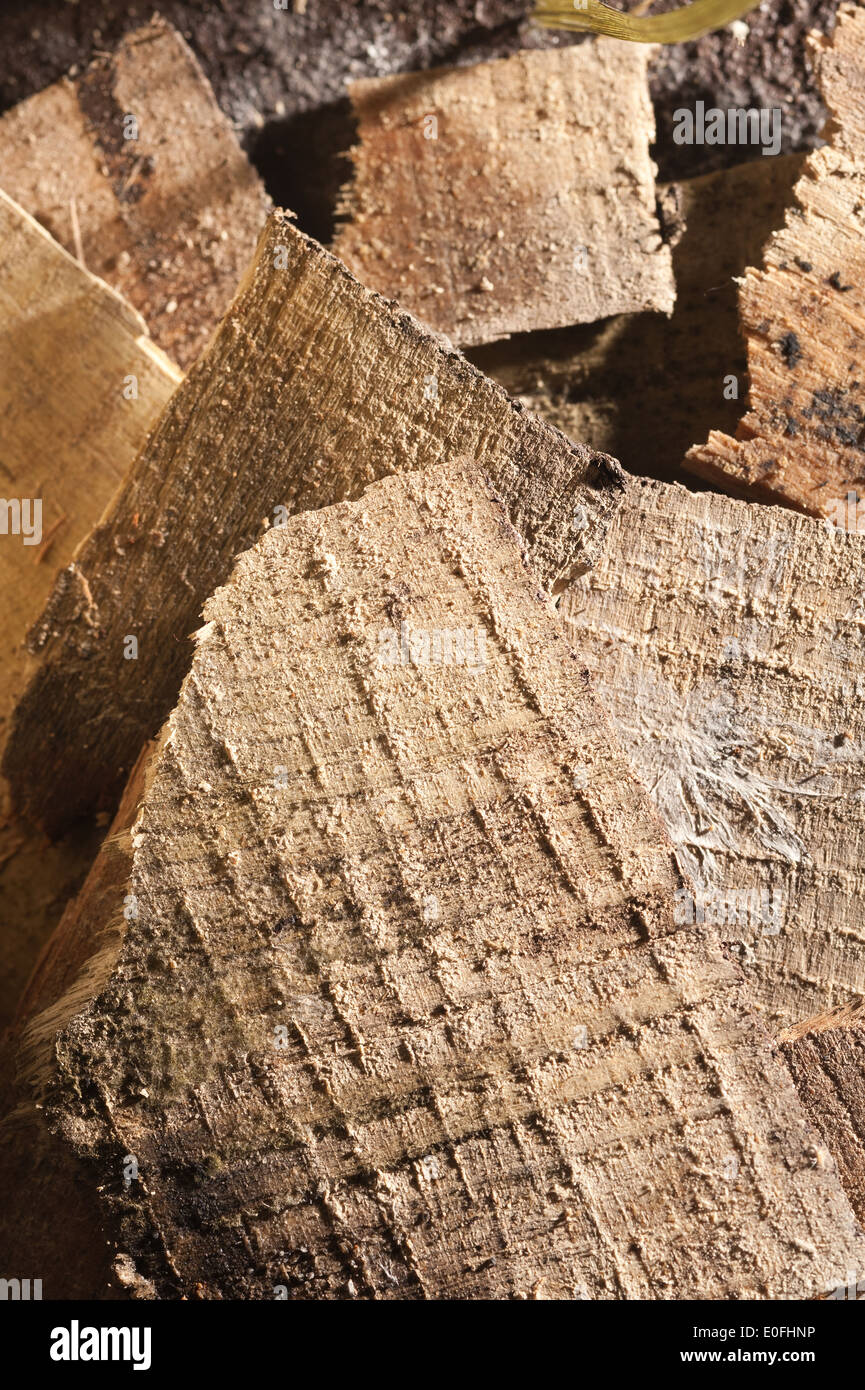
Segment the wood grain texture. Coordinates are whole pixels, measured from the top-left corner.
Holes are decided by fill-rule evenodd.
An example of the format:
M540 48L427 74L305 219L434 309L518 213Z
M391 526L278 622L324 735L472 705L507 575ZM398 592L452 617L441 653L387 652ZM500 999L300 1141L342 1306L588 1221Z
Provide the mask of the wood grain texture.
M208 352L175 394L104 520L63 573L35 635L42 661L18 710L5 766L21 809L53 831L93 804L112 804L140 749L170 711L192 654L188 638L208 594L227 577L234 556L283 513L358 495L374 477L436 461L477 461L496 479L545 583L552 584L592 562L624 483L616 462L571 442L524 411L454 351L360 285L341 264L276 213L263 234L256 259ZM138 636L138 660L124 660L125 636Z
M76 222L85 266L117 288L144 317L156 342L185 368L197 359L228 305L256 245L270 201L215 100L197 60L178 32L158 20L125 36L114 53L98 59L78 77L64 79L18 105L0 119L0 186L45 225L66 249L76 254Z
M68 955L54 951L28 1004L38 1011L21 1037L17 1135L29 1112L60 1148L39 1173L48 1200L64 1177L63 1151L86 1170L112 1230L127 1292L199 1297L416 1299L463 1298L769 1298L810 1296L863 1262L863 1240L831 1169L812 1166L813 1139L786 1074L739 998L739 977L709 928L673 930L673 896L682 883L661 823L630 770L492 489L447 465L382 480L355 502L301 515L268 533L208 603L182 696L138 782L142 802L131 832L117 832L65 926L91 953L71 980ZM428 659L421 636L485 632L482 664ZM52 1291L67 1278L36 1215L28 1230ZM123 1189L124 1159L136 1158L139 1176ZM409 657L392 660L395 634L405 635Z
M677 486L632 480L597 566L564 594L560 607L569 638L584 659L638 774L650 792L710 915L737 950L746 969L748 997L775 1031L865 994L865 926L862 872L865 837L865 724L861 668L865 543L816 520L707 493L694 495ZM736 895L766 894L751 902Z
M804 1109L836 1165L839 1176L860 1225L865 1224L865 1004L860 1002L809 1021L781 1042L779 1050L791 1073ZM855 1280L862 1281L860 1270Z
M41 535L0 534L0 584L4 597L0 627L4 677L0 686L0 718L6 721L29 659L23 640L49 597L57 571L65 565L106 508L182 375L150 340L141 317L108 286L84 270L29 216L0 190L0 236L4 252L0 268L0 418L2 422L2 491L5 499L41 501ZM135 394L123 394L128 377L135 378Z
M632 473L680 482L683 456L695 441L717 428L733 434L744 409L747 383L745 346L741 339L735 279L757 260L768 237L781 223L804 159L803 155L756 159L734 168L658 188L660 206L665 210L664 233L671 245L677 302L670 316L649 312L616 315L599 323L527 334L471 350L470 359L524 404L571 437L614 456Z
M648 154L655 126L647 85L647 50L603 39L568 49L526 52L493 63L357 82L349 88L359 127L359 144L352 150L356 177L345 193L342 213L348 220L338 231L333 247L361 279L462 344L486 342L515 332L592 321L617 313L647 309L670 311L675 299L669 248L662 243L655 208L654 167Z
M859 6L842 6L832 38L814 36L812 46L829 112L828 144L808 157L785 226L772 237L765 250L762 270L748 270L739 294L742 327L747 340L750 383L748 409L733 438L715 431L686 454L685 467L721 487L731 484L755 497L778 501L815 515L835 517L848 495L861 490L865 449L865 161L865 12Z
M114 290L84 270L29 216L0 190L0 423L0 491L3 501L0 540L0 747L5 743L11 714L33 664L25 640L50 594L57 574L100 518L182 375L148 338L142 319ZM52 849L10 812L8 788L0 781L0 892L3 902L4 968L0 985L0 1019L6 1022L46 933L54 928L70 889L77 889L94 843L85 832ZM23 510L7 512L7 503Z

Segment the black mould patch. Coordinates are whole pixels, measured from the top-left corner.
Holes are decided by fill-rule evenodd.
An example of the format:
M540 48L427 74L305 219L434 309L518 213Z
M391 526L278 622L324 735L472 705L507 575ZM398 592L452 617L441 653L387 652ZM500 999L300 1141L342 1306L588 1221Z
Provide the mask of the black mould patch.
M778 346L788 369L793 370L801 360L803 355L801 346L798 336L791 331L783 335L778 341Z
M827 283L838 292L845 293L853 288L851 284L843 285L840 282L840 271L836 270L827 279Z
M822 389L812 393L812 406L802 409L801 414L804 419L816 422L812 427L814 434L830 442L853 448L863 449L863 434L865 430L865 413L862 406L850 397L849 391L845 389L830 390Z

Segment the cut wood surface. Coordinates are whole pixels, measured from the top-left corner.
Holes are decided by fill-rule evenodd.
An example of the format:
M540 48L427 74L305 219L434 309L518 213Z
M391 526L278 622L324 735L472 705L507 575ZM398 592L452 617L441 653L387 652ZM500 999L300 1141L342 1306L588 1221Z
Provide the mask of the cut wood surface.
M0 588L3 595L0 631L0 748L6 738L11 710L22 691L31 658L26 649L26 634L41 613L57 574L98 521L182 375L149 339L142 318L112 289L79 266L29 215L0 191L0 418L3 427L0 442ZM54 850L10 813L6 784L0 782L0 894L2 898L4 967L0 987L0 1021L6 1021L46 932L56 924L70 885L78 886L90 840L85 834Z
M684 465L707 480L834 519L847 529L865 529L854 506L852 527L849 523L848 493L862 490L865 441L865 80L865 9L842 5L832 38L816 35L812 40L825 101L831 114L827 145L809 156L795 191L796 204L765 250L762 270L749 269L740 292L741 321L748 348L749 389L748 408L734 438L716 431L688 452Z
M20 1137L29 1126L43 1146L23 1219L3 1218L7 1251L22 1231L50 1295L106 1291L206 1298L772 1298L813 1296L862 1266L865 1244L832 1169L811 1164L815 1143L787 1074L739 998L739 976L709 928L674 928L674 901L683 884L661 823L629 768L491 487L446 465L377 482L359 501L300 515L265 535L206 606L191 673L152 755L135 776L121 821L32 986L19 1056L17 1107L5 1124L0 1159L20 1174ZM67 1259L54 1215L58 1190L81 1187L111 1235L100 1272Z
M665 234L671 242L677 301L671 317L650 312L618 315L601 323L522 335L470 351L471 360L534 411L573 438L616 457L629 471L674 481L682 479L682 458L695 439L703 438L714 428L733 433L744 410L747 381L745 346L741 341L735 279L759 258L768 236L782 223L804 156L759 159L699 178L659 188L660 205L665 209Z
M61 576L34 638L43 659L18 710L5 765L20 808L53 831L96 803L112 804L141 747L168 714L192 655L189 640L207 595L228 576L234 556L284 513L358 495L373 478L424 463L478 461L494 479L546 585L591 564L624 485L618 464L569 441L513 403L502 390L409 317L363 288L337 260L275 213L235 302L206 354L177 391L106 517ZM128 637L138 639L138 659L124 659Z
M593 321L612 314L644 309L671 310L675 297L669 249L662 241L655 208L654 166L648 154L655 128L647 81L647 49L602 38L570 49L526 52L493 63L361 81L349 88L359 126L359 143L352 152L356 177L345 193L342 214L349 219L338 231L333 248L361 279L462 344L486 342L518 331Z
M862 1001L809 1021L781 1042L780 1051L791 1072L802 1104L825 1147L818 1161L825 1163L826 1150L835 1162L840 1178L860 1225L865 1225L865 1005ZM857 1271L855 1277L861 1291L862 1271Z
M84 270L29 216L0 190L0 417L2 421L2 488L5 503L19 502L8 516L0 516L0 584L4 597L0 627L3 675L0 685L0 718L5 720L28 659L23 639L44 608L58 570L69 562L77 546L100 518L182 375L148 338L143 320L106 284Z
M738 951L746 970L748 996L775 1032L865 994L865 721L862 672L864 542L806 516L670 485L632 480L596 567L563 595L560 608L570 640L585 661L638 774L649 789L698 893L698 906Z
M194 55L177 32L159 20L124 37L114 55L104 55L73 80L66 78L18 105L0 119L0 186L38 219L69 251L82 257L86 267L116 287L143 315L155 340L185 368L199 356L230 301L256 245L269 206L266 194L216 101Z

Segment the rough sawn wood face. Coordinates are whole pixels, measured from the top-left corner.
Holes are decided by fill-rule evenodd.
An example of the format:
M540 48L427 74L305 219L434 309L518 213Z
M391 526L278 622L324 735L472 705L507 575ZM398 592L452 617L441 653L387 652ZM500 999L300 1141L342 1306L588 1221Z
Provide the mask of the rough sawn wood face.
M22 1076L67 1148L88 1156L105 1205L121 1216L125 1276L163 1295L323 1298L728 1298L812 1296L862 1264L863 1245L833 1172L812 1166L813 1143L788 1078L739 998L739 976L708 929L673 929L673 895L683 885L661 824L619 752L615 739L491 489L440 467L378 482L358 502L304 514L269 532L206 606L193 666L147 770L141 810L126 845L130 870L97 909L123 942L88 963L62 999L48 977L22 1048ZM445 632L473 634L471 664L432 660ZM140 1177L124 1195L122 1156L136 1155Z
M654 116L649 98L646 48L602 38L571 48L521 53L498 62L356 82L349 88L359 127L359 142L352 152L356 174L343 197L345 222L335 237L334 250L362 280L463 345L488 342L516 332L590 322L618 313L672 309L675 299L670 250L662 241L655 206L654 166L648 151L654 136Z
M101 516L182 375L148 337L143 320L116 292L76 263L39 224L0 189L0 475L4 502L23 509L21 524L31 535L14 534L15 511L7 534L0 535L0 748L5 744L12 711L35 664L27 649L27 635L51 594L56 575ZM58 922L64 901L80 882L96 849L76 841L48 847L44 837L11 813L6 779L0 779L0 897L3 907L4 968L0 977L0 1027L8 1022L42 942Z
M67 562L101 516L182 375L148 338L143 321L117 293L78 265L35 220L0 189L0 415L2 430L3 497L41 504L41 532L30 539L10 533L0 547L0 587L4 596L0 632L3 672L0 687L0 718L5 724L28 665L25 636L49 597L57 570Z
M734 946L745 968L748 998L776 1032L865 994L863 847L865 840L865 727L861 668L865 542L809 517L666 484L632 479L598 564L563 595L560 609L570 640L584 659L633 765L654 799L685 871L695 880L705 911ZM741 894L766 895L751 906Z
M106 516L62 574L33 639L43 658L16 715L5 768L22 811L53 832L95 805L112 806L142 746L169 713L192 655L188 637L198 624L203 601L228 576L235 555L284 514L357 496L375 477L440 461L479 463L494 479L545 583L567 578L592 562L625 483L617 463L572 442L522 409L455 351L360 285L338 261L276 213L270 221L237 297L207 352L175 393ZM127 636L138 638L138 660L123 659Z
M65 78L19 104L0 118L0 184L72 253L82 252L85 266L120 291L143 316L155 340L185 369L197 359L229 304L256 245L270 204L262 184L242 151L232 127L219 108L197 60L179 33L158 20L125 36L114 54L102 56L75 78Z

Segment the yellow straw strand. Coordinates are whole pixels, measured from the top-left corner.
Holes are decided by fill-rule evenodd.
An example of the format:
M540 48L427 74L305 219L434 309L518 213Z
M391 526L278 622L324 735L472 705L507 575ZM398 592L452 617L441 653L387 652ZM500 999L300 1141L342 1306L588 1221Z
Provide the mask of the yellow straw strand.
M544 27L593 32L632 42L668 44L692 40L712 31L722 28L756 8L760 0L699 0L674 11L658 15L634 15L613 10L598 0L578 0L570 5L563 4L561 0L539 0L534 11L534 19Z

